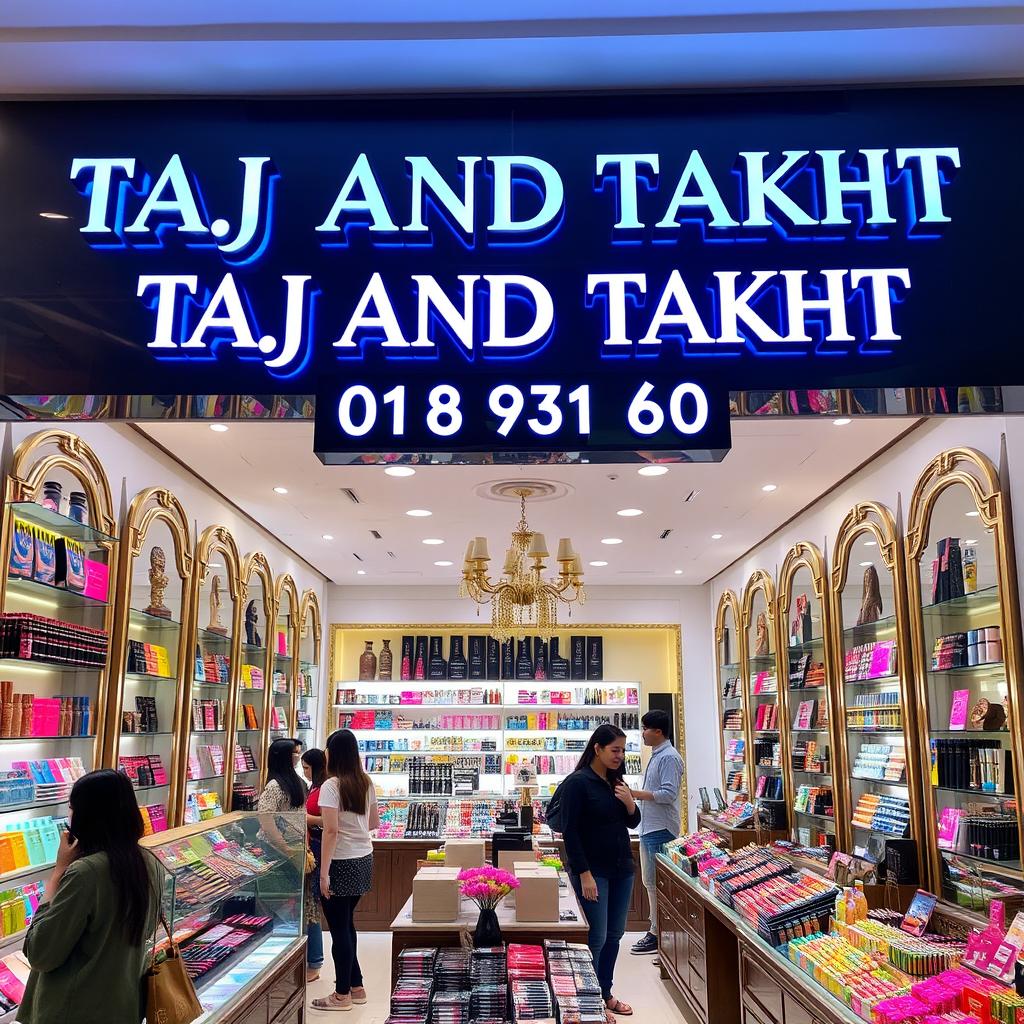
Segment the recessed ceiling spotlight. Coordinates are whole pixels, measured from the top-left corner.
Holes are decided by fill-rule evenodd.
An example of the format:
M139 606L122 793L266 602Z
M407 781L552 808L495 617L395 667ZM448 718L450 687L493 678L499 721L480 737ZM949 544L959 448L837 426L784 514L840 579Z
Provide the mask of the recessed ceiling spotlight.
M275 486L273 489L275 493L280 495L284 495L288 493L288 489L282 486Z
M675 575L679 575L683 574L683 570L681 569L677 569L673 571Z
M408 477L414 475L416 471L414 468L405 466L388 466L384 471L386 475L394 477Z
M979 511L973 510L965 513L966 516L971 518L976 517L980 515Z
M42 212L38 215L43 219L54 220L69 220L68 216L60 213L52 212Z
M668 467L660 465L647 465L638 469L638 474L642 476L655 477L665 475L668 471Z
M863 546L870 547L878 546L876 540L867 540L863 542Z
M711 539L714 540L718 540L722 539L723 535L720 533L715 533L711 535Z
M852 422L851 418L845 417L841 417L833 420L833 425L838 426L843 426L847 425Z
M433 514L431 511L423 509L411 509L406 511L405 515L412 517L429 517Z
M218 569L223 568L223 565L220 563L209 563L207 567L209 569Z
M333 535L324 533L321 538L327 541L331 541L334 539Z
M634 508L625 508L617 511L617 515L624 517L636 517L644 514L642 510Z
M423 545L429 545L433 546L440 545L444 544L444 540L439 538L427 538L422 540Z
M769 483L762 486L762 491L768 493L773 492L778 489L776 484Z
M609 537L601 539L601 543L607 545L617 545L622 543L622 538Z
M979 541L976 539L966 539L964 542L965 545L976 545Z
M357 576L358 575L365 576L366 574L366 570L360 569L356 571Z
M209 428L211 431L220 433L227 432L230 428L225 424L219 423L209 424Z
M436 566L441 567L451 567L453 564L453 562L449 560L439 560L432 563Z
M606 561L600 560L589 561L588 565L594 567L604 567L610 564Z
M861 561L863 562L859 563L860 567L869 567L873 565L874 564L870 561Z

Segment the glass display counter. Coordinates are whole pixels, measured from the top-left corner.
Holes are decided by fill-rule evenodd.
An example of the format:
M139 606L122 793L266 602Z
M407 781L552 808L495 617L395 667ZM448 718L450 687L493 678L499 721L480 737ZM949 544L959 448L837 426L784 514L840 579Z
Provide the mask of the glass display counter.
M165 868L164 912L205 1012L199 1024L215 1024L251 1019L246 1015L257 1011L249 1004L264 991L263 983L293 955L301 954L304 947L303 894L305 851L305 825L303 812L268 815L237 811L214 820L171 830L143 841Z

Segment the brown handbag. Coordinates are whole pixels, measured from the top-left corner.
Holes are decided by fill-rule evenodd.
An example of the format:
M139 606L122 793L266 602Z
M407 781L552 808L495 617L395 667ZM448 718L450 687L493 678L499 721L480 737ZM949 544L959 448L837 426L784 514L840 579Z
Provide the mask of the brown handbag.
M179 954L179 949L172 936L165 917L161 910L159 921L167 934L169 943L166 958L157 964L155 943L149 967L145 976L146 1018L147 1024L189 1024L205 1013Z

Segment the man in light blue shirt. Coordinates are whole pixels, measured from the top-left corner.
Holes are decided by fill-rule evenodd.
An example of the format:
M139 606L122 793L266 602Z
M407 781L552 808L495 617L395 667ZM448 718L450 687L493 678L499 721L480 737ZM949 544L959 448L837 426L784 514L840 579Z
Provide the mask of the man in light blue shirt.
M680 802L680 789L684 766L683 760L668 738L670 727L670 717L665 711L655 709L647 712L641 719L643 743L653 748L644 776L643 789L632 792L641 809L640 841L641 871L650 906L650 928L646 935L631 947L631 953L638 955L657 953L656 855L664 844L679 835L681 813Z

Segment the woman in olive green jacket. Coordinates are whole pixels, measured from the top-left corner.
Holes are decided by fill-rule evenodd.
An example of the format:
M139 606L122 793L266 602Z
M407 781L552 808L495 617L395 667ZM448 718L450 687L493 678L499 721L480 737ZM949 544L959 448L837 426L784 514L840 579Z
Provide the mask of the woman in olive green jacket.
M39 906L25 940L25 955L32 969L17 1020L23 1024L140 1024L144 1015L142 980L146 967L147 942L153 933L159 904L159 866L138 845L145 830L133 788L127 777L109 769L89 773L75 783L70 795L70 831L63 836L54 870L46 886L46 900Z

